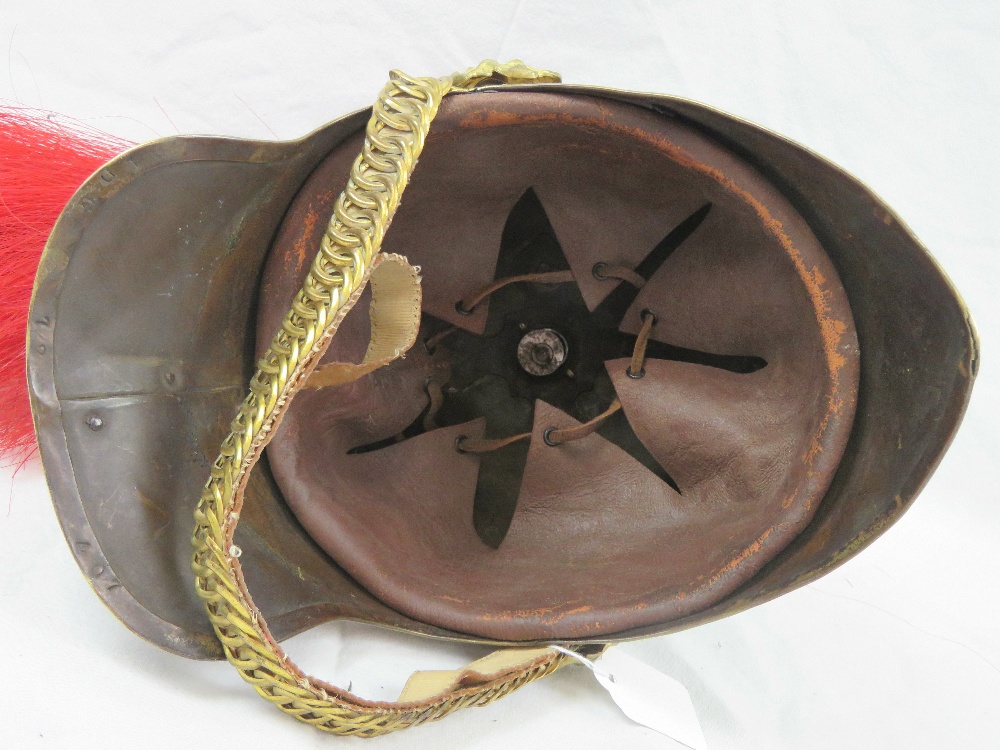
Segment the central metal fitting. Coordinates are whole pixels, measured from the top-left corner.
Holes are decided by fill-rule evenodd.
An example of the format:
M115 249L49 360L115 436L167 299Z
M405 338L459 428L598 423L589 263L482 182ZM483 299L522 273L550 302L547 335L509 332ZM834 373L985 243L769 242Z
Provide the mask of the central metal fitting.
M525 372L537 376L545 376L553 374L566 360L568 353L568 345L563 336L555 330L548 328L542 328L530 331L523 336L518 344L517 353L518 361Z

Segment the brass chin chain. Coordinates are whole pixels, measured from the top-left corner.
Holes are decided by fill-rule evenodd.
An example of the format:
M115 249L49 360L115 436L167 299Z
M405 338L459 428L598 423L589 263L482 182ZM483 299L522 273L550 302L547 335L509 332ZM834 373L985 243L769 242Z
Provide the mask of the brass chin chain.
M250 390L224 440L195 513L193 569L198 592L227 657L258 693L282 710L325 731L370 737L438 718L463 706L482 705L556 669L565 657L550 649L521 650L516 659L500 658L461 674L462 678L435 694L405 693L400 703L370 702L306 675L282 652L247 590L234 541L248 475L290 402L324 354L340 322L361 293L443 97L450 92L468 90L484 83L559 82L556 73L531 69L519 61L503 64L487 61L473 69L444 78L413 78L394 70L374 106L362 151L353 164L347 186L337 201L319 251L296 298L251 381Z

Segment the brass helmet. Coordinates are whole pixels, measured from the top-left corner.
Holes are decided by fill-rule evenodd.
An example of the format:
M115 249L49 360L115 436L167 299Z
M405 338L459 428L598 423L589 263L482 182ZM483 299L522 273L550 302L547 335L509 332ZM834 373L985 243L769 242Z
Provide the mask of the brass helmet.
M927 479L961 420L975 374L977 343L966 310L940 269L892 211L853 177L805 149L750 123L683 99L560 84L550 72L491 62L440 80L394 74L372 109L345 116L297 142L267 143L200 137L173 137L135 148L110 161L80 188L57 223L40 264L29 322L29 381L38 442L59 517L76 558L103 600L137 634L185 657L227 657L254 687L282 709L327 731L372 736L487 702L563 664L555 643L592 655L609 642L674 631L745 609L813 580L855 554L899 517ZM429 635L496 644L504 649L453 674L416 674L397 703L372 703L300 672L277 642L333 618L348 618ZM196 518L192 577L190 514Z

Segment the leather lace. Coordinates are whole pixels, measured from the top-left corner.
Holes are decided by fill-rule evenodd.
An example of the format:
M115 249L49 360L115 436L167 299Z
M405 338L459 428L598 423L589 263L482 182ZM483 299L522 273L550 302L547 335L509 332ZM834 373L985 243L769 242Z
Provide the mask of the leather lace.
M500 289L510 284L524 282L553 284L558 283L568 283L574 281L574 277L571 271L566 270L514 276L495 281L481 290L462 299L456 305L456 310L461 314L466 315L471 314L482 301Z
M455 305L460 314L471 314L476 307L495 292L511 284L524 282L539 283L564 283L574 281L571 270L519 275L497 280L480 290L466 296ZM585 423L567 428L549 427L543 433L544 443L553 447L585 438L592 434L609 418L623 408L617 397L604 412ZM643 323L635 343L631 360L626 372L629 377L640 379L645 373L644 364L648 342L657 319L653 312L645 308L641 314ZM500 438L471 438L463 435L456 439L455 449L462 453L485 453L501 449L517 442L531 438L531 431ZM591 270L595 278L602 280L619 280L641 289L647 281L632 268L598 261ZM433 429L435 416L444 402L440 386L430 381L428 385L429 406L423 421L425 430ZM451 326L426 339L423 344L428 353L433 353L439 343L460 328Z

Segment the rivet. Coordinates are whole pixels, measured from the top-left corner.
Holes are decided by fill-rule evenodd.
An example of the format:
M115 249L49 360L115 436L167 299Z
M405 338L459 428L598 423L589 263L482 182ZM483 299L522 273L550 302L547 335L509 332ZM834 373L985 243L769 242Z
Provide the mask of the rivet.
M37 352L41 354L45 354L47 350L47 347L43 344L41 344L37 346Z
M521 339L518 344L516 355L523 370L529 374L539 377L551 375L561 367L567 358L569 350L565 338L558 332L549 328L541 328L526 333Z
M103 428L104 422L102 418L96 415L89 415L85 420L85 424L93 431L98 431Z
M177 376L172 372L167 372L164 377L167 384L173 385Z

